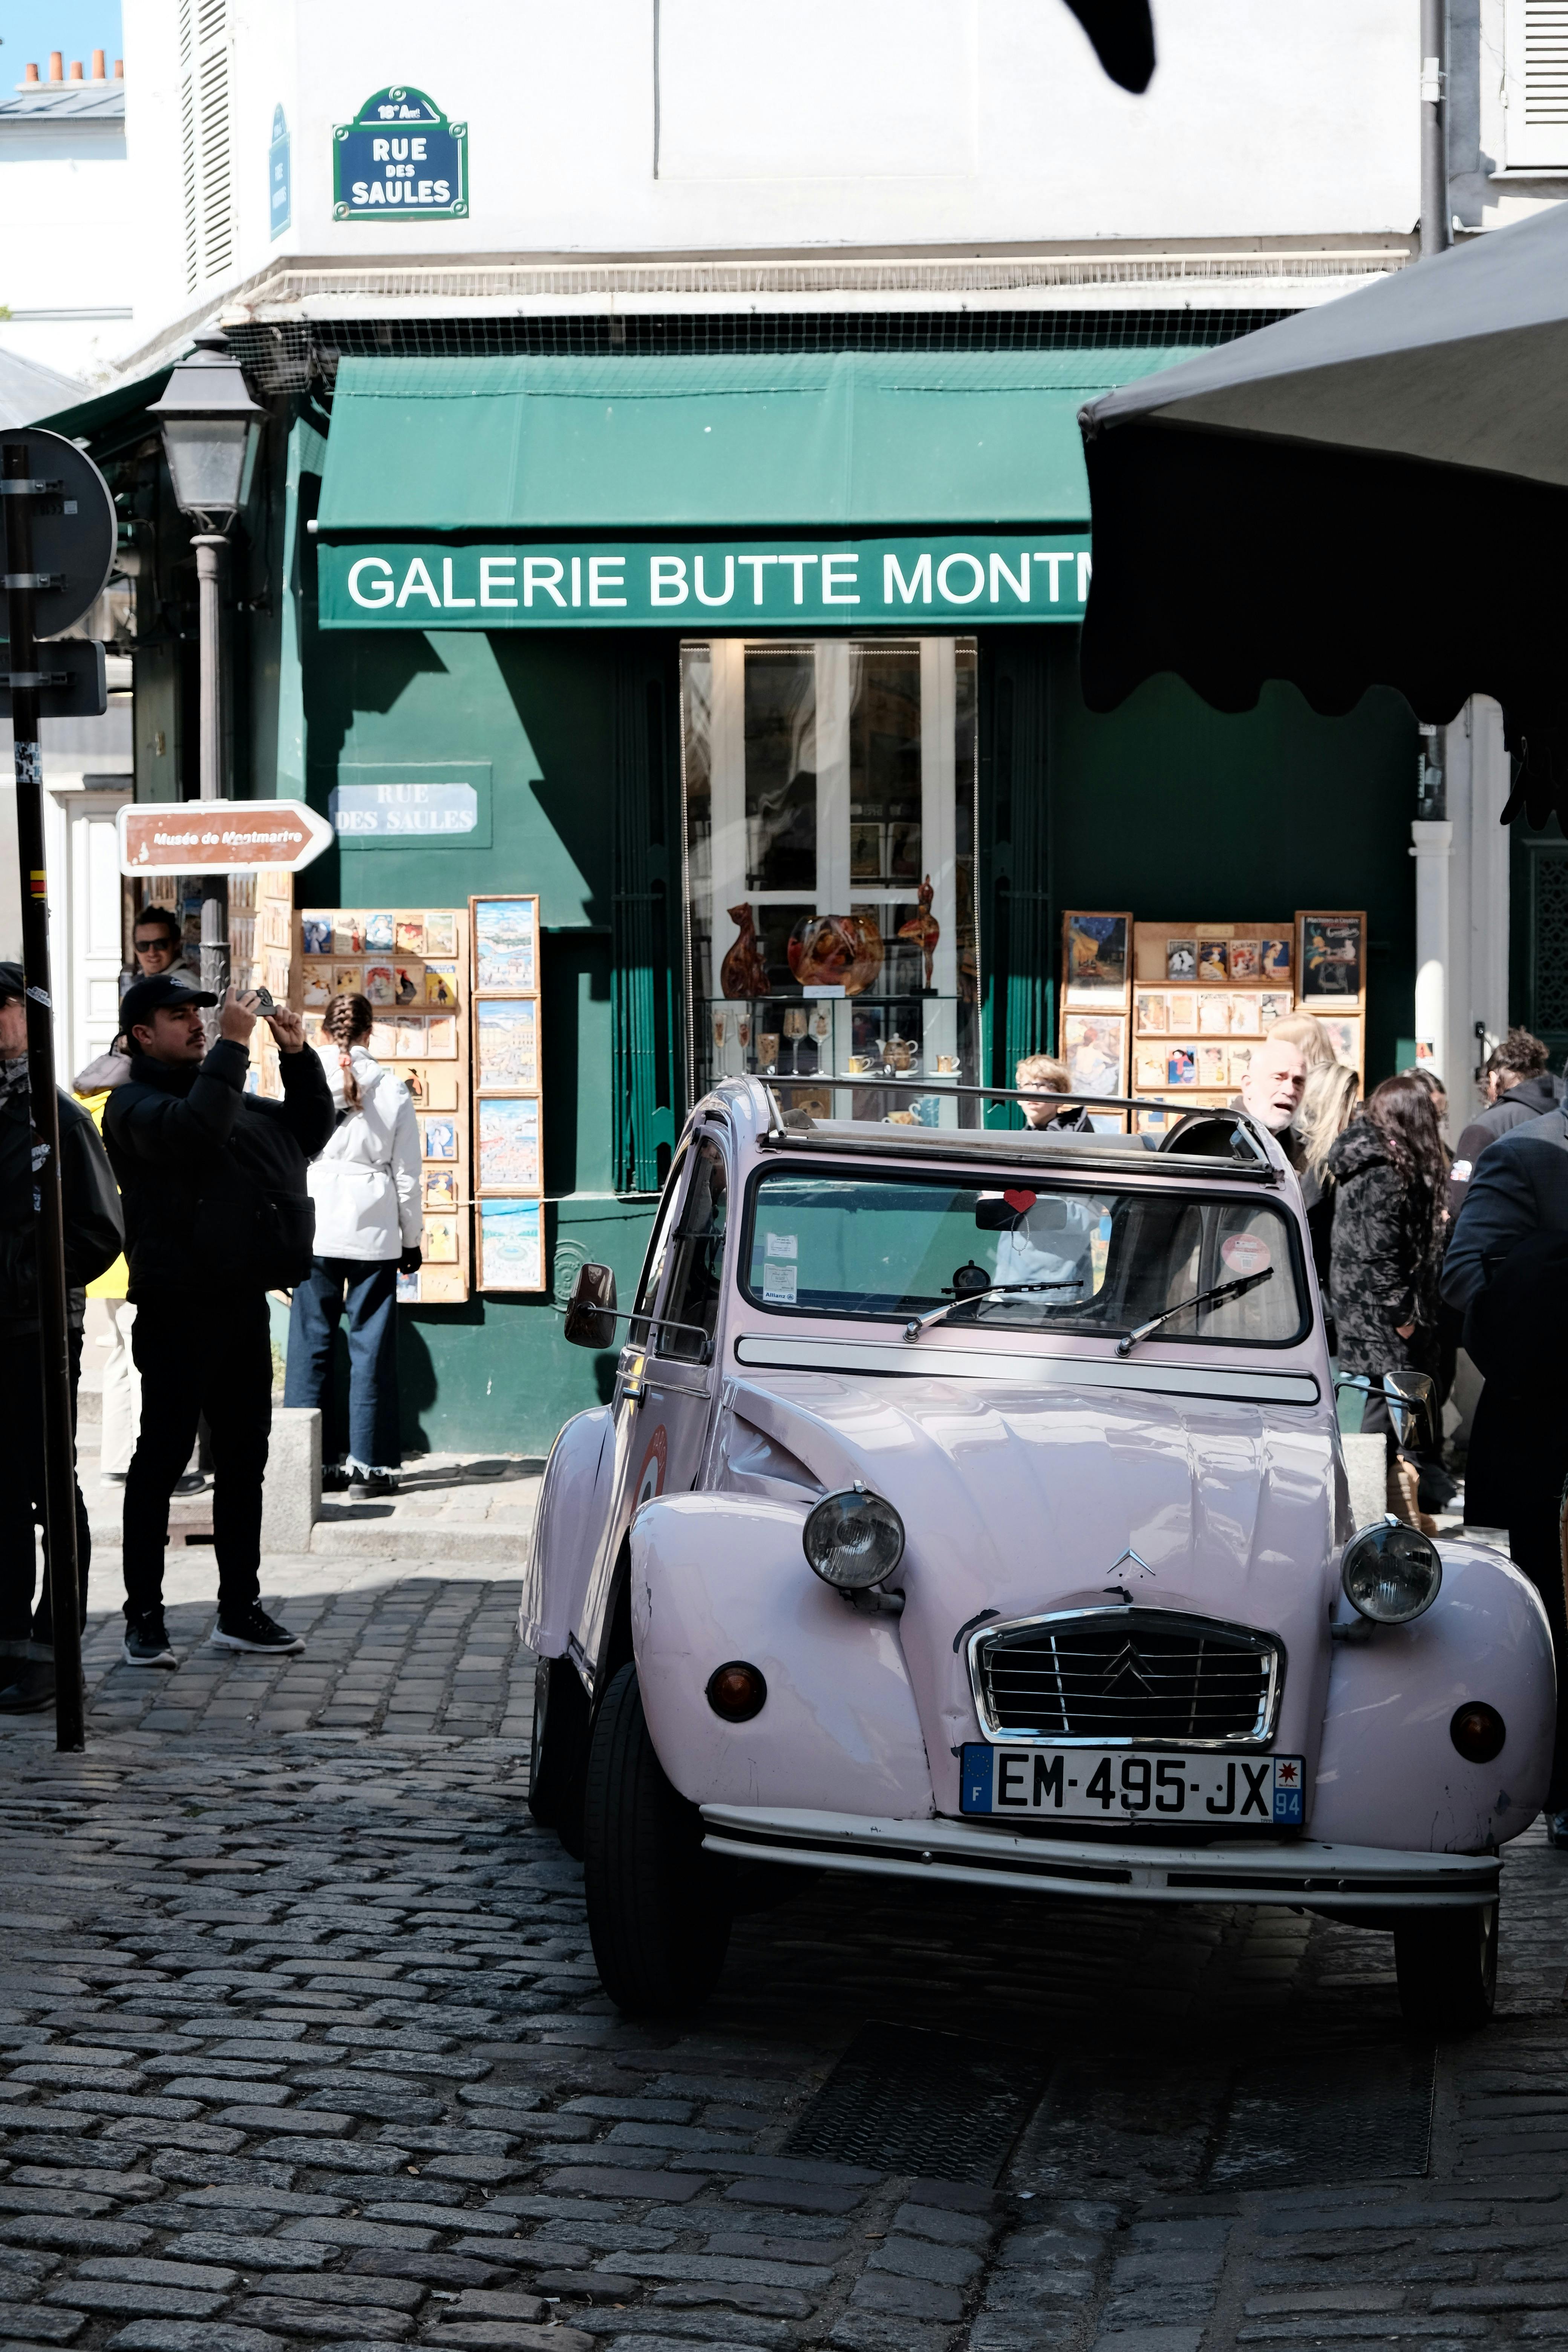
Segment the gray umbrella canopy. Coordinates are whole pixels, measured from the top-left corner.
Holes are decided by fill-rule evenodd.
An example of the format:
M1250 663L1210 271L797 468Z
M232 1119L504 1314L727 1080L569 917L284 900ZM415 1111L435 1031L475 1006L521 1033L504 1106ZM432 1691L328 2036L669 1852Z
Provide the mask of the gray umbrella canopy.
M1174 669L1220 709L1251 708L1265 679L1289 678L1323 712L1347 711L1374 682L1400 687L1423 719L1447 720L1473 691L1502 701L1533 816L1568 794L1568 205L1563 205L1103 397L1082 412L1093 509L1094 576L1083 637L1083 687L1091 708L1110 709L1153 671Z

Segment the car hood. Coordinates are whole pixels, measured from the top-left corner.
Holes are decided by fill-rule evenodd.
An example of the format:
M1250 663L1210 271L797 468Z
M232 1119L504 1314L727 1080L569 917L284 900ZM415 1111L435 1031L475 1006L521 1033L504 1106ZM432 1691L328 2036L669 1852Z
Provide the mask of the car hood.
M921 1715L940 1811L957 1811L957 1749L982 1735L969 1683L965 1635L979 1623L1059 1610L1132 1605L1198 1613L1279 1635L1288 1662L1276 1748L1314 1757L1327 1678L1330 1605L1334 1589L1336 1468L1329 1412L1151 1391L920 1378L858 1380L831 1373L782 1373L731 1388L727 1452L737 1471L748 1458L761 1473L808 1474L826 1489L862 1481L898 1507L908 1531L900 1633ZM768 1491L789 1491L769 1475Z

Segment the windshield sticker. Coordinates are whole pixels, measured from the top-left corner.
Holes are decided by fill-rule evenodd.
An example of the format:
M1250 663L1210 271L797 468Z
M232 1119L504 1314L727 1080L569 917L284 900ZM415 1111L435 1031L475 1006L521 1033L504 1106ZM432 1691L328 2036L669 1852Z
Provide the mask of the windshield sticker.
M765 1256L770 1259L796 1259L798 1253L798 1236L794 1234L779 1234L768 1233L765 1242Z
M763 1291L763 1303L795 1306L797 1297L797 1266L790 1264L781 1264L770 1259L764 1263Z
M1005 1191L1001 1198L1019 1215L1026 1213L1036 1204L1037 1195L1033 1191L1020 1190Z
M1267 1243L1257 1234L1246 1233L1229 1236L1220 1244L1220 1256L1226 1268L1238 1278L1260 1272L1272 1265L1272 1253Z

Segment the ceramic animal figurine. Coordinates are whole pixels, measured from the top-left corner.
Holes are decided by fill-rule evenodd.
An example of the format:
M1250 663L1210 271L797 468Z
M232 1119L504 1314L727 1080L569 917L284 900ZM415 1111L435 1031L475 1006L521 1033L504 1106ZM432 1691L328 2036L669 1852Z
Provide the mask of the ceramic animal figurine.
M737 925L739 933L723 958L719 977L723 997L732 1000L762 998L769 993L769 979L766 962L756 933L752 908L745 902L728 909L730 919Z
M899 927L897 937L916 941L921 946L924 967L924 984L927 991L932 990L934 950L941 935L941 927L931 911L934 891L929 873L920 886L917 892L920 911Z
M876 919L868 914L804 916L792 931L786 950L792 973L803 987L841 984L847 996L856 996L872 985L881 970L886 950Z

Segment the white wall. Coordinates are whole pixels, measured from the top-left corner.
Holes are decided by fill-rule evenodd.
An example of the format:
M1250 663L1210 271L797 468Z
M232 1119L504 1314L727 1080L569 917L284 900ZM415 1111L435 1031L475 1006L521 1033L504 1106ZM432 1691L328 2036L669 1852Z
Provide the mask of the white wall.
M124 309L129 300L123 233L127 188L126 142L121 133L67 120L49 125L0 121L0 303L15 313ZM0 320L0 341L7 350L66 374L84 377L106 372L114 355L134 341L134 324L123 319L55 317Z
M1415 0L1316 0L1310 10L1282 10L1276 0L1184 0L1160 12L1161 62L1150 93L1135 99L1110 85L1060 0L660 0L656 60L654 0L469 0L455 13L405 0L230 0L237 283L280 253L381 263L402 257L1086 243L1100 239L1402 236L1417 215ZM331 132L380 87L411 82L470 129L471 214L466 222L333 222ZM173 0L124 0L135 216L159 229L143 243L139 313L169 320L185 311L180 227L177 11ZM279 101L292 132L293 226L275 243L268 236L267 150Z

